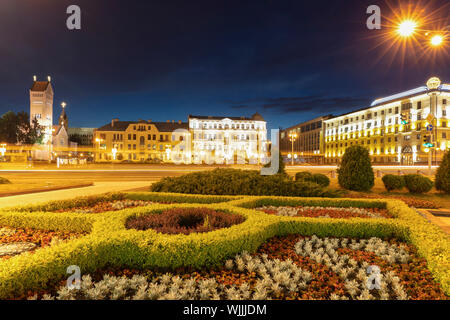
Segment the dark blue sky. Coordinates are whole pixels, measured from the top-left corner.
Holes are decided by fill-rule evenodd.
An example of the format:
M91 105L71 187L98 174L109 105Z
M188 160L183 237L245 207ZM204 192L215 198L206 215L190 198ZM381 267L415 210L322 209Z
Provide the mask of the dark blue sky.
M323 114L339 114L366 106L375 98L420 86L431 76L436 75L448 83L450 79L448 45L437 53L413 48L404 53L381 43L381 35L387 30L370 30L366 29L367 7L373 3L381 6L384 26L393 9L400 5L404 9L408 3L419 3L424 10L421 15L431 15L430 24L436 26L449 25L450 8L448 0L414 1L340 0L305 1L269 0L246 1L220 0L199 1L107 0L0 0L0 112L29 110L28 90L35 74L40 80L51 74L55 92L55 114L59 115L59 102L66 101L71 126L99 127L116 117L122 120L152 119L162 121L170 119L187 121L187 114L249 116L258 110L268 122L270 128L287 127ZM82 31L69 31L66 27L66 7L72 4L80 5L82 12Z

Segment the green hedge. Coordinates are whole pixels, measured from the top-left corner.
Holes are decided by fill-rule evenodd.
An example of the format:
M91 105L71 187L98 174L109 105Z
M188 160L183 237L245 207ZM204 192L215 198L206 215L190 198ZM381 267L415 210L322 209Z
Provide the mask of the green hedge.
M341 162L340 166L337 171L338 175L338 182L341 187L348 190L359 191L369 191L374 185L375 180L368 149L358 145L354 145L346 149Z
M151 186L151 191L156 192L168 192L192 194L215 195L261 195L284 196L328 197L337 196L337 192L326 190L318 184L313 182L300 180L298 181L292 181L287 175L279 174L268 176L262 176L259 171L249 170L227 169L217 169L209 171L199 172L192 173L178 177L171 177L165 178Z

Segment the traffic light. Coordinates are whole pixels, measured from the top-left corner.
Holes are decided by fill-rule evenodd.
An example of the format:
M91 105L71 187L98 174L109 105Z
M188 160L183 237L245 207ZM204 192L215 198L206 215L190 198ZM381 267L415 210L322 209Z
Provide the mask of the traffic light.
M434 147L434 144L432 142L431 135L424 135L423 138L423 145L428 148L430 148Z
M405 125L409 123L409 113L407 112L402 112L401 115L401 124Z

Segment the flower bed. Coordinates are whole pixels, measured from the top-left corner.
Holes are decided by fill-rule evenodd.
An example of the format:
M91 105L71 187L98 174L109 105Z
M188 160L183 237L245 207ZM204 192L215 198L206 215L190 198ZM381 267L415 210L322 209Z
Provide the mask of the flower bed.
M356 218L354 217L363 218L389 218L389 216L386 209L372 208L346 208L324 207L306 207L272 206L263 206L255 209L266 213L280 216L299 217L329 218Z
M146 206L151 205L156 203L151 201L135 200L117 200L115 201L100 202L90 206L79 207L64 209L59 209L54 212L64 212L87 213L99 213L111 211L115 211L122 210L128 208L133 208L142 206Z
M434 209L438 209L441 207L436 203L429 200L420 199L413 197L404 196L396 195L372 194L356 193L358 194L353 193L349 193L344 196L347 198L356 198L379 199L392 199L401 200L409 206L415 208Z
M171 204L154 203L150 206L129 208L112 212L104 212L92 215L73 212L49 212L48 210L75 206L69 202L55 202L38 206L14 208L0 211L0 225L22 228L83 233L89 235L54 246L49 246L35 251L32 255L22 254L6 260L0 260L0 299L24 297L28 291L44 290L67 278L66 268L71 265L79 266L83 274L95 275L99 270L114 269L164 270L174 272L180 268L195 270L218 270L233 281L234 269L226 271L220 268L226 260L241 255L245 251L252 253L259 252L267 240L277 236L309 237L367 239L373 237L384 239L396 239L415 248L417 256L424 260L429 271L428 275L440 284L443 292L450 295L450 273L449 266L450 238L438 227L430 223L401 201L388 199L348 199L265 197L217 197L146 193L128 193L122 200L110 196L96 197L94 203L105 201L132 200L159 202L163 201ZM163 234L151 229L143 231L127 229L126 224L130 218L162 213L166 210L199 208L199 204L209 210L242 216L246 220L230 227L202 233L178 234ZM321 218L280 216L270 215L254 209L263 206L357 208L372 211L387 210L391 219L370 219L357 217L345 218ZM344 280L324 263L316 263L314 256L301 256L297 259L306 259L331 270L324 273L330 279L341 281L345 291L327 289L326 295L298 289L299 297L354 298L368 296L360 286L351 288L362 291L356 296L348 295ZM403 296L425 298L427 293L422 295L409 292L407 284L391 279L387 289L389 299ZM371 258L369 251L354 249L355 253L344 251L350 248L334 248L339 256L346 254L358 262L359 257ZM413 276L423 284L434 286L429 277L421 278L425 273L419 262L421 276ZM290 289L283 288L281 295L274 298L298 298L286 294ZM377 264L382 271L398 272L385 266L379 260ZM306 266L299 266L303 269L299 283L303 282L303 271L312 272ZM86 199L76 201L80 207L86 204ZM218 293L221 298L237 292ZM262 281L257 274L250 282ZM313 291L320 291L321 282L317 285ZM295 245L299 239L289 249L295 253ZM307 288L315 283L312 279ZM253 297L255 293L249 289Z
M367 240L307 237L293 235L286 237L276 237L261 246L255 254L242 253L227 261L219 268L196 270L188 268L180 268L171 273L157 269L143 271L124 269L99 270L91 275L84 276L81 283L81 288L70 290L63 284L58 288L35 294L30 294L29 298L60 299L163 299L225 299L232 300L253 299L257 300L272 299L325 299L340 300L441 299L448 299L426 268L426 261L418 257L413 247L403 243L372 238ZM370 276L366 269L375 265L380 268L379 287L370 286Z
M209 232L215 230L223 228L228 228L234 225L242 223L244 220L243 216L221 212L219 212L206 208L189 208L187 209L181 208L170 209L158 214L151 214L137 217L133 217L127 220L126 225L127 229L145 230L150 229L154 229L155 231L167 234L184 234Z
M0 259L8 259L16 255L26 252L33 251L39 248L58 244L64 241L77 238L83 235L79 233L60 231L53 231L39 230L27 228L12 228L4 227L0 229Z

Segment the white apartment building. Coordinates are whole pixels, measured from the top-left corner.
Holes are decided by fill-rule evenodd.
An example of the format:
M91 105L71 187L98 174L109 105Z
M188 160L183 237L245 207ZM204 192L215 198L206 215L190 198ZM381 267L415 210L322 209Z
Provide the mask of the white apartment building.
M326 163L339 163L339 162L347 147L357 144L364 146L369 149L370 154L374 163L399 164L403 165L424 164L428 161L428 152L432 152L433 160L435 164L439 162L445 150L450 149L450 130L449 126L450 114L450 85L441 83L439 78L430 78L426 85L407 91L373 101L370 107L344 114L324 121L325 129L324 151ZM424 135L432 134L433 143L437 147L429 149L423 146ZM401 116L408 117L408 123L402 125Z
M255 164L266 163L268 159L267 133L266 122L260 114L256 113L250 118L242 117L229 117L197 116L189 115L188 121L192 139L192 156L194 164L203 162L208 163L228 164L233 163L246 163Z

